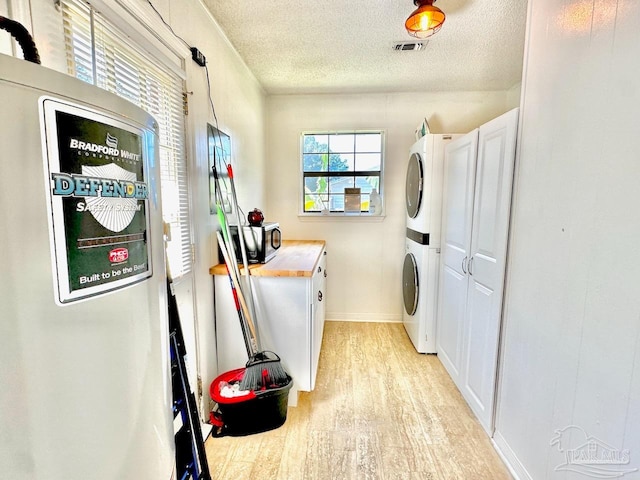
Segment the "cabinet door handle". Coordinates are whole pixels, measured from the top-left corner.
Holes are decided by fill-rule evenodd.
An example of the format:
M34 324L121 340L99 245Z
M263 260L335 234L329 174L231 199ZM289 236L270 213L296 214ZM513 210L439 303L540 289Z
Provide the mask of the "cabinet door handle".
M472 271L472 267L474 258L473 256L471 257L470 258L468 264L468 270L470 275L473 275Z
M318 301L321 302L323 298L323 295L321 291L319 291L318 294Z
M327 276L327 272L325 268L324 275L325 279Z
M317 272L319 273L323 270L322 269L319 265Z
M466 265L468 257L466 256L465 256L462 261L462 265L461 267L464 274L466 274L468 273L466 269Z

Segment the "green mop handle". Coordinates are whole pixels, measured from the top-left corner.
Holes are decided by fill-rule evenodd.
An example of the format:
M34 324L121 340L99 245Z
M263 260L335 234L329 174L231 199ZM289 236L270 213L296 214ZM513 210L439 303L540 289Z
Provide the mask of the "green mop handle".
M240 216L234 177L233 170L231 164L227 164L226 168L230 179L232 198L236 212L236 216L238 224L238 234L242 259L249 290L249 296L251 311L255 319L257 315L255 293L253 287L249 265L247 258L246 251L242 221ZM258 345L260 345L259 330L258 331L258 337L256 338Z

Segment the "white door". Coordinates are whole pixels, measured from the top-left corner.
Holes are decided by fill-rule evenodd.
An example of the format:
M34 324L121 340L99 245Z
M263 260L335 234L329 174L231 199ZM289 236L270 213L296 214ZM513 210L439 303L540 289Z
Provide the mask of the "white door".
M468 280L467 269L471 239L471 225L474 195L475 169L477 153L478 128L464 136L448 144L445 148L444 182L442 224L441 261L437 329L437 350L440 359L456 383L462 366L462 351Z
M515 109L479 127L478 152L470 253L467 269L469 282L467 298L464 355L465 360L463 386L463 394L487 432L491 435L493 428L493 413L504 278L517 127L519 109Z

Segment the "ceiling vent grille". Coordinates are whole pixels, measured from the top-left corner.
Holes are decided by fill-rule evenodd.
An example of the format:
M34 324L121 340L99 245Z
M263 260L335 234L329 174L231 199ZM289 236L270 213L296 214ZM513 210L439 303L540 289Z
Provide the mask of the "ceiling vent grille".
M420 51L425 49L429 41L413 42L406 42L402 41L393 43L393 50L401 52L404 51Z

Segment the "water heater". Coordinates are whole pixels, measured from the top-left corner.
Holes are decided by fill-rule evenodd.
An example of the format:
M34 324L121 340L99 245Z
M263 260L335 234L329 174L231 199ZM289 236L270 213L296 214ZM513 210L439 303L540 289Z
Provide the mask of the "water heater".
M22 60L0 55L0 209L0 476L14 480L81 480L170 479L174 476L175 455L169 359L165 272L159 180L157 127L152 117L126 100L71 77Z

